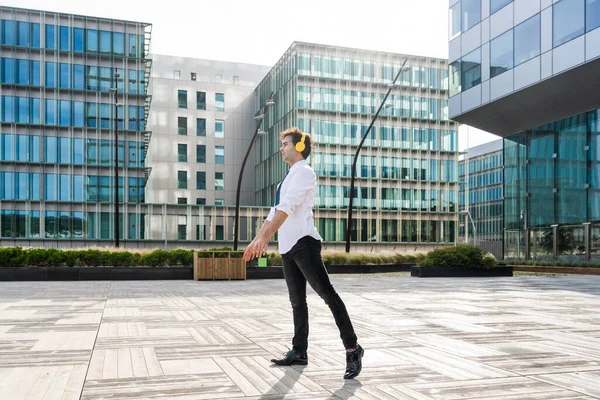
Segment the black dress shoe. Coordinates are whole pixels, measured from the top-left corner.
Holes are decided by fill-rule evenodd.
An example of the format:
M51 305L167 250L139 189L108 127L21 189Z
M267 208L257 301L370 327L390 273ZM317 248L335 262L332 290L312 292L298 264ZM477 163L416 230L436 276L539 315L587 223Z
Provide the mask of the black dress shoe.
M344 375L344 379L352 379L359 375L361 371L362 367L362 358L364 354L364 349L359 345L357 345L357 349L353 352L346 352L346 362L347 360L346 370Z
M279 359L271 359L271 362L277 365L283 366L298 365L308 365L307 352L298 352L294 349L293 349L286 353L285 353L283 358Z

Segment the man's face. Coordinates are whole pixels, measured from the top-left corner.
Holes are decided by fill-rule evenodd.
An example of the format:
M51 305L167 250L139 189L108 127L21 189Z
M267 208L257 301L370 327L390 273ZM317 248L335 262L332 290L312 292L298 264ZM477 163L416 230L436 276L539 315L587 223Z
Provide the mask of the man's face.
M283 161L290 163L297 161L300 154L295 150L295 146L292 139L292 135L288 135L281 141L282 145L280 151Z

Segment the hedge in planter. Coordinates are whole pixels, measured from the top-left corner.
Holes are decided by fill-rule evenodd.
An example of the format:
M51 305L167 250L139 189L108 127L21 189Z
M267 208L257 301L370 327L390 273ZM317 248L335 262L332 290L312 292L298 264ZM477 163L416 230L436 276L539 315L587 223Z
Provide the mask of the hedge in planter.
M439 249L434 250L428 253L423 259L418 261L416 267L411 268L411 276L425 277L430 276L446 277L453 276L512 276L512 267L496 267L497 263L496 259L484 250L472 245L457 245L459 246Z

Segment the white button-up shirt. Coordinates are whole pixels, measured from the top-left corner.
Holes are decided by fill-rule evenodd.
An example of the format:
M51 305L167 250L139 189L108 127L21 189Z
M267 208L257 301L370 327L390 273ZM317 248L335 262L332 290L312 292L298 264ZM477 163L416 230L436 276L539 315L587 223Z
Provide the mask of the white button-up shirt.
M314 205L314 199L317 189L315 172L304 159L295 163L290 169L287 175L281 184L280 193L280 203L271 208L266 220L271 221L274 216L276 211L281 211L288 215L288 216L278 231L278 244L280 254L284 254L290 251L295 244L304 236L310 236L318 240L323 240L314 225L312 209Z

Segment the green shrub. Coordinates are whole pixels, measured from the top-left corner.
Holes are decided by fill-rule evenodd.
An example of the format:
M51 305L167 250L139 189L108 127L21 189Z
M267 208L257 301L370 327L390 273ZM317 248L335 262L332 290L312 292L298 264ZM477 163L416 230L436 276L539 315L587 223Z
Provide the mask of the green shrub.
M47 265L47 253L46 249L39 249L35 248L33 249L29 249L24 252L24 258L23 265L32 266L40 266Z
M14 267L23 265L25 258L25 253L21 247L9 247L5 248L0 248L0 266Z
M50 266L61 266L65 263L66 259L66 255L63 251L56 249L51 248L46 250L46 255L47 265Z
M267 265L270 266L278 265L282 265L282 259L281 255L277 252L273 252L275 253L268 253L267 256Z
M472 245L457 245L459 246L438 249L431 251L423 258L416 263L420 266L435 266L453 268L493 268L497 263L494 257L489 254L484 250Z
M143 264L151 267L164 266L168 264L169 260L169 252L161 249L157 249L150 253L145 255L142 259Z
M194 254L193 250L176 249L178 250L173 250L169 252L169 265L173 265L192 266L193 264L193 254Z

